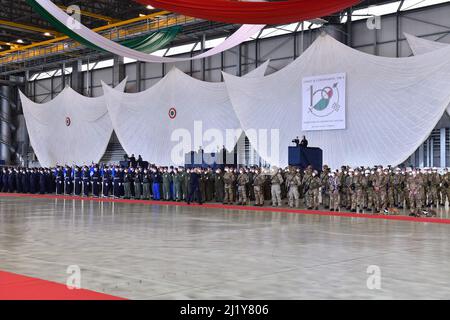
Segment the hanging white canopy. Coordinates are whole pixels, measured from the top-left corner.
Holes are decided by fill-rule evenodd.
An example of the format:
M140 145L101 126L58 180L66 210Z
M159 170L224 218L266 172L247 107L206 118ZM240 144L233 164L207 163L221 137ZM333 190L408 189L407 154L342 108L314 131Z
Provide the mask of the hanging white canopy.
M233 148L232 142L212 139L214 134L224 136L227 129L232 130L240 129L239 122L234 113L224 83L212 83L200 81L189 76L174 67L167 75L152 87L140 93L129 94L104 86L108 110L116 133L120 142L128 154L141 155L145 160L158 165L184 165L185 153L195 150L202 146L205 152L215 152L224 145L229 149ZM262 77L267 69L268 61L247 76Z
M429 40L421 38L411 35L407 33L404 33L404 34L411 49L414 55L418 55L423 54L434 51L440 49L445 48L450 46L449 44Z
M408 43L414 55L419 55L424 54L441 49L450 47L450 44L443 43L429 40L420 38L406 33L403 34L407 37L406 38ZM446 110L449 115L450 115L450 105L449 105Z
M310 145L322 148L324 152L324 163L336 169L342 165L360 166L387 165L397 165L403 162L423 143L442 116L450 100L450 48L436 51L421 56L406 58L389 58L370 55L350 48L327 35L321 35L301 57L285 68L264 78L250 78L243 79L224 74L225 80L233 106L242 127L246 132L255 129L279 130L279 145L273 146L269 140L267 150L262 150L263 143L253 136L248 134L250 141L261 156L271 163L284 166L288 164L288 148L293 138L305 134L309 140ZM302 131L302 80L306 77L335 74L346 73L346 129L326 131ZM279 149L279 154L273 154L269 151Z
M49 102L42 104L35 103L27 98L23 93L19 91L31 144L42 167L52 167L58 165L87 165L93 162L98 163L105 152L111 137L113 130L112 124L107 110L104 96L95 98L91 98L81 95L67 86L56 98ZM126 79L117 86L116 90L124 91Z

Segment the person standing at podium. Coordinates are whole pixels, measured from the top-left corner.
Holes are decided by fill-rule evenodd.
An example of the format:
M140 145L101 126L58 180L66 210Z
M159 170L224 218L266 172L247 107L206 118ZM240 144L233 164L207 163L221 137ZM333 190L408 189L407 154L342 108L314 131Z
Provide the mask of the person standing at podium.
M307 138L306 140L306 136L303 136L303 138L301 142L300 141L300 146L306 148L308 147L308 143L309 145Z

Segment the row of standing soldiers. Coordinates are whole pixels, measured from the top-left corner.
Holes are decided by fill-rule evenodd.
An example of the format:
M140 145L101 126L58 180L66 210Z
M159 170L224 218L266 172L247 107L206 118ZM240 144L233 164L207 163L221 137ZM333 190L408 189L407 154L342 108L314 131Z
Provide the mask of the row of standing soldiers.
M346 210L356 212L370 211L379 212L393 207L410 209L412 211L443 205L450 197L450 175L447 169L441 174L435 169L407 169L378 167L374 168L355 168L343 167L339 170L332 171L326 166L319 172L309 167L303 170L291 166L283 170L275 167L268 169L254 167L237 169L226 167L224 171L208 169L190 169L168 167L132 168L122 168L118 166L103 166L94 165L79 167L65 167L32 169L20 168L3 168L0 172L0 191L5 192L34 193L51 193L82 196L109 197L132 199L178 201L187 201L191 186L191 170L199 174L199 202L220 202L226 204L246 205L252 202L257 206L262 206L270 199L272 206L282 206L285 198L288 206L298 208L303 204L306 208L318 210L320 206L331 211Z

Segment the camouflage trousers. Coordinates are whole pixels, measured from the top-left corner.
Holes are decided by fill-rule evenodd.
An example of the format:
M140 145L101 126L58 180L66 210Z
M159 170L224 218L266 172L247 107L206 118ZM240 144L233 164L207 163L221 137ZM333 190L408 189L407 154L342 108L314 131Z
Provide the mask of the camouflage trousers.
M299 193L298 186L290 186L289 189L288 193L289 201L289 207L294 207L294 202L296 208L299 208L300 198Z
M450 188L442 188L442 197L441 204L442 202L445 206L445 204L448 200L450 203Z
M334 210L337 211L339 210L340 199L339 192L338 190L335 191L330 193L330 197L329 208Z
M367 208L372 209L374 206L374 192L373 188L368 188L364 194L364 207Z
M374 206L376 211L378 211L378 212L387 207L387 192L384 190L377 190L379 191L375 191L374 198Z
M395 205L400 207L404 207L405 199L405 194L402 188L398 187L396 188L394 188L394 193Z
M405 188L402 193L402 196L405 201L404 202L405 208L409 209L410 207L410 202L409 193L410 191Z
M311 189L307 191L306 196L306 203L308 208L314 208L312 209L318 208L319 204L319 189Z
M363 189L362 188L358 188L351 192L351 210L357 210L358 208L362 209L364 205Z
M264 205L265 200L264 197L264 191L262 186L254 186L255 204L256 205Z
M245 185L241 185L239 186L238 187L238 203L242 204L246 204L247 202L247 194L246 187Z
M225 190L224 197L224 203L233 203L234 201L234 190L233 186L229 185L225 185L224 190Z
M423 199L422 197L423 193L419 190L410 190L409 194L409 198L410 206L411 211L413 211L424 208L423 207Z
M274 206L282 206L281 189L280 185L278 184L276 184L271 186L272 204Z
M428 198L428 205L434 205L434 206L438 205L439 201L438 195L438 191L437 187L432 187L429 189Z
M396 206L395 191L393 187L389 187L391 188L388 188L387 195L388 195L386 207L392 207Z

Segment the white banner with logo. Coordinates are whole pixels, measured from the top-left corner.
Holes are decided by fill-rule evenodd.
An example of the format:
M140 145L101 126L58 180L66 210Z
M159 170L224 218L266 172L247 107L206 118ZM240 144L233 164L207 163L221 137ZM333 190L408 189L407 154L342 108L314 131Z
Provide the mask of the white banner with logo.
M346 129L346 73L340 73L338 74L325 75L303 78L302 84L302 131L310 131L339 130Z

